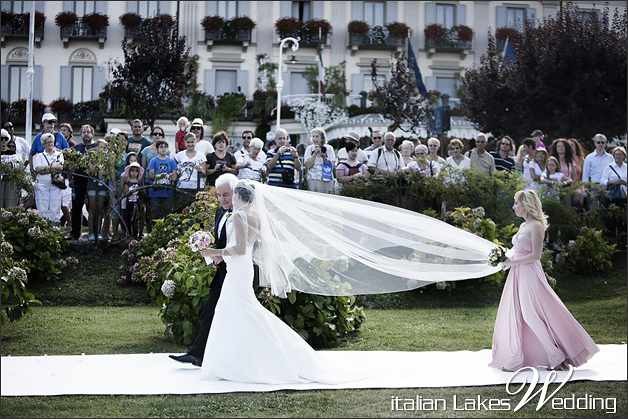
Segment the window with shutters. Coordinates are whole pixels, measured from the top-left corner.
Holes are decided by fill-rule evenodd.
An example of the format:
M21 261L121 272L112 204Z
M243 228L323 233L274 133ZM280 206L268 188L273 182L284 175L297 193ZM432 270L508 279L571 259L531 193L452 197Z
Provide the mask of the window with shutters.
M27 95L27 75L26 77L27 66L21 66L13 65L9 67L9 101L12 102L22 99L26 99Z
M364 21L371 26L383 26L385 22L385 1L364 1Z
M157 16L161 14L165 14L170 13L168 9L165 5L166 2L162 1L131 1L129 5L129 11L134 12L138 14L143 17L151 18Z
M292 17L300 21L304 22L312 19L312 2L307 0L303 0L299 1L292 1Z
M72 102L76 104L81 102L92 101L93 74L93 67L73 66L72 69Z
M436 23L448 29L456 25L456 5L452 4L436 4Z
M442 96L443 95L448 95L450 99L450 106L458 102L458 78L454 76L436 76L436 90L440 92Z
M310 92L309 85L307 80L305 76L305 72L290 72L290 94L309 94Z
M224 18L225 20L232 19L238 16L238 2L234 0L229 1L217 1L217 5L218 15Z
M216 70L215 75L215 95L218 96L222 95L226 93L233 93L237 92L237 70Z
M73 1L72 10L75 14L79 17L95 13L95 1Z
M526 9L518 7L506 7L506 27L512 28L521 31L523 30L526 16Z
M30 13L33 1L2 1L2 11L6 11L17 14L26 13Z

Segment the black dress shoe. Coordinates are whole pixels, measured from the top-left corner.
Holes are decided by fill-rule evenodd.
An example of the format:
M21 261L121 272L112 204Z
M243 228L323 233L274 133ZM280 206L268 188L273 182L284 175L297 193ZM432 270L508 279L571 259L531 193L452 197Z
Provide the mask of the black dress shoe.
M202 362L202 361L195 356L187 353L183 355L169 355L169 359L170 358L176 361L184 363L190 363L196 366L201 366Z

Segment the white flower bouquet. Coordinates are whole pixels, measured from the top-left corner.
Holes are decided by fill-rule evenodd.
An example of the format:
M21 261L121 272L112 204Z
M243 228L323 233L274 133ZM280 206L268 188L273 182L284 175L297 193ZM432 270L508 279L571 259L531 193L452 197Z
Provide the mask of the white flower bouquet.
M211 247L214 243L214 239L213 235L209 232L205 231L197 231L191 235L188 241L188 244L191 250L195 252L199 252L207 249Z
M505 248L501 246L496 246L498 247L493 248L490 253L488 259L491 266L497 266L501 263L502 263L507 260L506 252Z

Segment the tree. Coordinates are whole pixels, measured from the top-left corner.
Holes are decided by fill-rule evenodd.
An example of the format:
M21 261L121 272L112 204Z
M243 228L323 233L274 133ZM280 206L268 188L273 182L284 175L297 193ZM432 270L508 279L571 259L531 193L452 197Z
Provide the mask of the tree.
M195 66L190 64L189 50L185 45L185 38L178 35L177 25L170 16L162 15L152 19L144 19L132 41L125 39L121 42L124 55L124 63L117 65L114 70L113 90L124 102L128 118L140 118L152 127L156 119L163 114L175 110L181 110L181 98L190 88L188 80L189 76L186 71L194 70Z
M521 138L529 134L531 130L537 128L547 133L550 137L565 136L590 139L597 131L611 136L623 134L626 130L626 29L628 20L626 10L621 13L616 11L611 22L608 9L603 12L598 19L587 19L578 14L575 5L567 4L555 18L549 18L536 27L530 24L526 25L519 42L515 47L515 59L503 64L500 52L495 47L494 38L489 33L489 49L483 57L479 68L467 71L463 78L460 95L465 113L469 118L478 123L481 129L497 135L506 134Z
M346 80L346 62L344 61L336 65L334 65L325 67L324 93L334 95L333 102L337 107L346 108L346 96L350 93L347 91ZM311 93L318 93L319 77L319 71L318 66L308 66L305 71L305 77L308 83L309 89Z
M374 89L369 94L369 99L373 101L375 109L385 117L394 121L388 128L391 132L398 128L409 133L418 133L420 127L428 125L432 118L432 114L428 98L419 94L414 73L409 71L407 64L406 50L397 54L393 63L390 78L382 82L378 76L376 60L371 63L371 76Z

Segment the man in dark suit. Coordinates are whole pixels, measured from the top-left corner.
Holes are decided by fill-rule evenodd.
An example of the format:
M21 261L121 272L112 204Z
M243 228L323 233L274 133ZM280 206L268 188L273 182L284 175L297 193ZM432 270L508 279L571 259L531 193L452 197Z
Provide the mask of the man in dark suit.
M213 262L216 267L215 274L210 286L209 298L206 300L201 308L199 330L187 353L182 355L169 355L169 357L177 361L185 363L191 363L197 366L201 366L208 337L216 306L219 298L226 273L226 265L221 257L215 257ZM214 230L214 236L216 239L215 248L220 249L225 248L227 242L226 229L226 222L232 211L232 202L233 190L238 180L236 176L232 174L225 174L216 179L216 195L219 202L219 207L216 212ZM255 276L257 276L257 270L255 270Z

